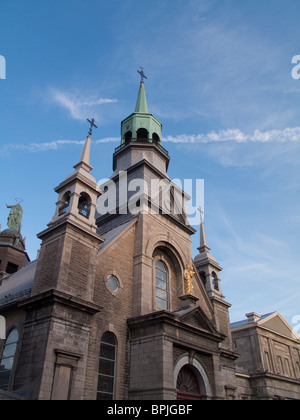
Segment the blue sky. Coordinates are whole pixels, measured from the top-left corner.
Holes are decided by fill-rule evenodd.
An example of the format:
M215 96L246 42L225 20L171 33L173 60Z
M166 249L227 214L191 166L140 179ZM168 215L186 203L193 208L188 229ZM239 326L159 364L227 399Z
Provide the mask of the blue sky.
M5 204L13 204L18 197L23 199L24 215L22 231L27 238L27 248L31 258L35 258L39 243L35 235L45 228L53 216L57 197L53 190L72 170L73 165L78 161L87 131L86 117L95 117L99 127L94 136L91 161L96 179L108 178L112 172L112 154L120 139L120 122L134 110L139 85L138 68L143 66L148 77L146 87L149 109L163 124L164 147L170 151L171 159L169 174L171 178L205 178L205 229L212 253L224 269L222 273L222 288L227 300L232 303L231 321L239 320L248 312L268 313L277 310L291 323L296 315L300 314L299 262L300 205L300 81L292 78L292 58L300 53L299 0L163 0L150 2L143 0L59 0L1 0L0 53L6 60L6 80L0 80L0 157L1 179L0 223L5 226L8 214ZM198 233L193 238L193 252L195 256L199 240Z

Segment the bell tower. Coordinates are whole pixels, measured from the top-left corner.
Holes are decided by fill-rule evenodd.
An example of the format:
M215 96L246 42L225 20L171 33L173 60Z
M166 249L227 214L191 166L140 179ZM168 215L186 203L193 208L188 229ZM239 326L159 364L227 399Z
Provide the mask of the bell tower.
M59 196L54 217L46 229L38 235L42 242L33 285L30 297L21 304L26 314L24 333L15 382L15 390L19 392L31 390L31 398L44 400L71 399L83 399L83 383L86 370L89 339L93 316L103 310L101 306L95 303L93 299L96 277L96 265L98 249L103 240L96 232L97 228L95 222L96 201L101 192L94 177L89 173L92 169L90 163L91 133L90 129L79 161L74 167L75 171L64 180L55 190Z
M34 292L40 292L54 287L65 292L81 296L91 300L93 288L93 282L88 273L90 266L94 262L89 253L96 254L98 246L103 240L97 233L97 227L95 223L95 216L97 200L101 193L95 179L90 173L93 168L90 164L91 134L88 134L84 147L78 163L74 167L75 171L54 189L59 195L54 216L47 229L38 235L42 242L41 250L34 288ZM50 255L55 259L56 265L51 260L51 270L48 266L47 259L50 265Z
M205 232L204 223L202 217L202 210L200 209L201 218L200 227L200 241L199 254L195 258L195 265L210 298L216 297L222 299L223 297L220 282L220 273L222 269L214 257L210 253L211 249L208 245Z
M211 249L208 245L204 226L204 222L202 217L203 213L200 207L200 241L199 254L194 258L194 263L200 277L206 289L208 295L214 307L215 321L218 330L226 336L226 339L219 345L228 351L232 352L232 342L230 324L229 313L230 303L226 302L225 297L222 292L220 274L223 269L220 266L214 257L210 253Z

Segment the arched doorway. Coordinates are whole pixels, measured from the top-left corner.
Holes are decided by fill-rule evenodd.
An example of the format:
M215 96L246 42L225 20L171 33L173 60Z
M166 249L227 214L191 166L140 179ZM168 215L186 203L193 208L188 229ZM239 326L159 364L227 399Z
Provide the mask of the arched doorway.
M192 368L188 365L185 365L180 371L178 375L177 382L177 400L201 400L202 396L200 390L200 386L196 375Z
M177 390L177 398L181 400L192 400L211 399L212 395L212 392L208 376L204 368L200 362L197 358L186 353L179 358L176 364L174 371L174 384Z

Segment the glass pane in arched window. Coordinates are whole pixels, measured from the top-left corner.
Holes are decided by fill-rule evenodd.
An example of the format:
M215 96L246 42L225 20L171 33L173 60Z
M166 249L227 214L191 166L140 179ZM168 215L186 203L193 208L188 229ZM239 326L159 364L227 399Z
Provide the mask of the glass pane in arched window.
M19 336L18 330L14 329L7 338L3 351L0 364L0 389L7 390L9 385L10 378L14 362L17 347Z
M97 394L97 400L113 400L114 394L115 371L117 343L114 334L107 332L103 334L101 341L100 353L99 368L99 372Z
M168 298L168 271L166 265L161 261L157 261L156 264L155 272L156 286L156 307L160 309L168 310L169 305Z
M201 399L199 383L195 374L189 366L184 366L179 373L177 380L177 389L178 393L177 396L180 400L184 399L186 400Z

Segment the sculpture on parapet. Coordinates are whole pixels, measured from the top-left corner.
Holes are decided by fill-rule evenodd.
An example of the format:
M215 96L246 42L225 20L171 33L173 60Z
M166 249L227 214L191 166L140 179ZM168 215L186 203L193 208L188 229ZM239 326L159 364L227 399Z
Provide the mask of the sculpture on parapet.
M10 214L9 213L7 224L9 229L17 234L20 234L21 230L21 226L23 214L23 210L20 204L19 203L15 205L6 205L7 208L11 209Z

